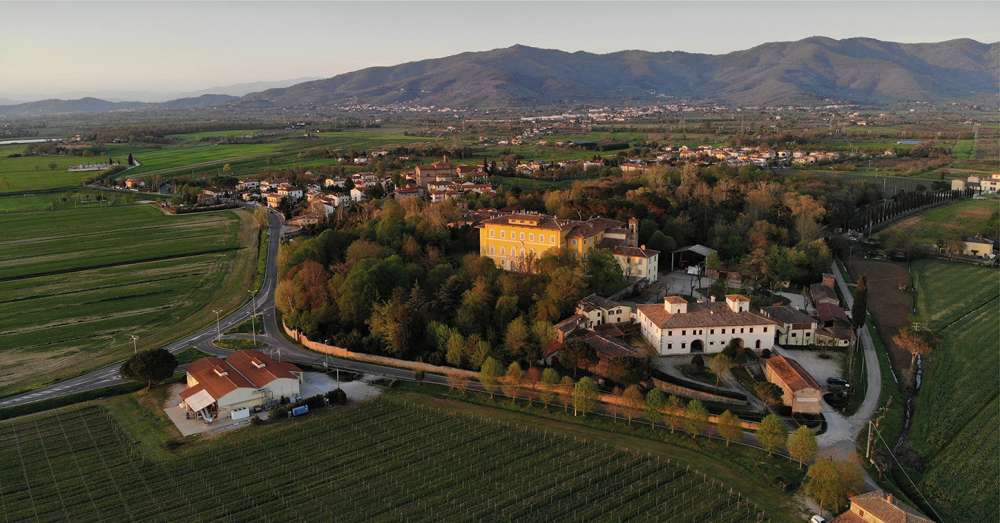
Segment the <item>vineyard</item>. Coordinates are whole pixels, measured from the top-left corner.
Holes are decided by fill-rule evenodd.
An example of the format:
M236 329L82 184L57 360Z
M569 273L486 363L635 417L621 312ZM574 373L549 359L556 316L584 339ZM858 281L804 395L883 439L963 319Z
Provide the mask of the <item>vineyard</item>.
M731 489L668 459L620 450L563 436L466 415L448 415L432 408L414 406L398 399L384 398L371 403L273 427L244 430L161 461L144 458L142 451L100 406L0 425L0 513L5 521L108 520L191 521L207 520L250 521L260 520L365 521L537 520L542 521L752 521L766 518L755 505Z

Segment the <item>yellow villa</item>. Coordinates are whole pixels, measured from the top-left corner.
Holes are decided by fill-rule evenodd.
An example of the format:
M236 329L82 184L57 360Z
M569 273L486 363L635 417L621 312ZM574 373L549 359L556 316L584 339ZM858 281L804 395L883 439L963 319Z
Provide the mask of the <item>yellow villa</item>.
M480 255L493 259L497 266L505 270L520 272L534 271L535 262L550 251L563 249L577 256L583 256L594 248L603 248L611 251L626 276L656 281L658 269L658 251L636 246L637 220L631 219L628 224L605 218L592 218L588 220L561 220L551 215L524 213L510 213L485 221L480 229Z

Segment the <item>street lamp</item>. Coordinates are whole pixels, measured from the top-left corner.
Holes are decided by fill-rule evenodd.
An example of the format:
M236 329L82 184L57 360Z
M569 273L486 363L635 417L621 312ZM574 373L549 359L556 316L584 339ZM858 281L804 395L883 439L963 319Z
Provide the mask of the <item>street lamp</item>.
M137 354L137 343L138 337L134 335L129 335L133 345L134 354Z
M212 310L216 314L217 318L217 334L216 341L219 341L221 339L221 335L220 316L221 310L215 309Z
M252 315L251 313L252 332L251 330L253 344L256 348L257 347L255 334L256 333L255 322L256 311L254 294L253 290L248 289L247 291L251 297Z

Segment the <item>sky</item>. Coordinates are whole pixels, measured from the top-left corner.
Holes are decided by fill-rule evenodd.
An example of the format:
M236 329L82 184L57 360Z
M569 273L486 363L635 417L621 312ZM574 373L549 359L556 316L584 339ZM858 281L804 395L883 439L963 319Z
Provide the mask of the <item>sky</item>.
M266 2L0 3L0 99L19 100L90 95L114 99L154 100L209 88L249 82L326 77L371 66L386 65L520 44L571 51L610 52L627 49L724 53L774 41L795 40L816 35L838 38L861 36L901 42L932 42L964 37L986 42L1000 41L1000 2L762 2L528 2L296 2Z

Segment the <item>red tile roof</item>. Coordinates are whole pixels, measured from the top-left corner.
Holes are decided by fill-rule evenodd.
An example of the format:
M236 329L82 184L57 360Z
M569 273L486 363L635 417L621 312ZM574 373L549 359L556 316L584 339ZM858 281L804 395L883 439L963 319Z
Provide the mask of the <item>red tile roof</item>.
M680 313L672 314L666 311L663 304L657 303L653 304L638 304L636 309L661 329L670 328L704 327L757 326L777 325L777 322L753 312L734 312L724 303L688 304L686 313ZM681 303L684 301L674 301L669 297L665 298L672 303Z
M799 391L807 388L820 389L820 385L816 381L796 360L785 357L779 354L775 354L766 360L766 366L782 381L793 391Z
M238 388L260 388L279 378L297 379L297 375L301 373L301 369L290 363L276 361L258 351L250 350L232 352L226 359L211 357L201 358L188 365L187 373L197 381L198 385L185 389L181 394L182 400L204 389L214 398L218 399Z

